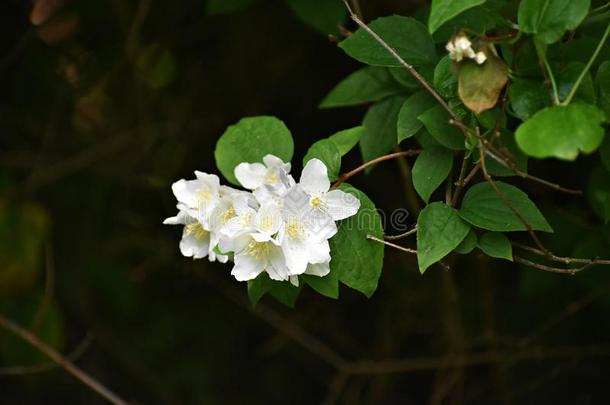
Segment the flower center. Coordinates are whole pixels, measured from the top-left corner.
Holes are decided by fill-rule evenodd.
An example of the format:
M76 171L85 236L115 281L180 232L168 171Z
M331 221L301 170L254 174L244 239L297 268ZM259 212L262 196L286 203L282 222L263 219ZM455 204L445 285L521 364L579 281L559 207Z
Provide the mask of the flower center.
M195 222L190 224L186 225L186 232L187 236L194 236L197 241L201 241L205 239L209 234L207 231L203 229L203 228L199 222Z
M231 207L222 214L222 220L225 225L230 219L231 219L236 216L235 208Z
M254 257L257 261L262 261L266 260L270 256L271 250L271 242L259 242L252 240L248 245L245 250L245 254Z
M293 221L295 222L289 222L286 226L286 233L288 237L294 240L298 239L302 239L304 235L304 228L302 223L297 221Z
M203 205L207 204L212 198L212 193L207 189L200 189L196 194L196 196L200 204Z
M263 180L265 184L271 185L275 184L279 181L279 177L277 171L275 170L268 170Z
M311 206L314 208L318 208L323 205L323 202L320 197L313 197L310 201Z

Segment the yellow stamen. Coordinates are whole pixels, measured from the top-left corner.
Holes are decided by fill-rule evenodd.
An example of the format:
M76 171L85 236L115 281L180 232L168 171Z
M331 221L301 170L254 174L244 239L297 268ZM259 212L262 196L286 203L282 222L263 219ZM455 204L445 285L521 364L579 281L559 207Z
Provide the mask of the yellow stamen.
M323 201L318 197L315 197L310 200L310 203L313 208L318 208L323 205Z
M252 240L248 245L245 250L245 254L254 257L256 260L261 261L266 260L269 256L271 252L271 242L259 242Z
M222 214L222 220L225 224L231 219L236 216L236 213L233 207L231 207Z
M186 225L186 235L189 236L193 236L199 241L201 241L205 239L209 234L210 233L205 230L204 230L200 223L196 222Z
M276 170L268 170L264 178L264 183L270 185L276 184L279 180L279 177Z
M302 223L298 222L289 222L287 225L286 230L286 234L292 239L301 239L303 235L304 231L304 229Z

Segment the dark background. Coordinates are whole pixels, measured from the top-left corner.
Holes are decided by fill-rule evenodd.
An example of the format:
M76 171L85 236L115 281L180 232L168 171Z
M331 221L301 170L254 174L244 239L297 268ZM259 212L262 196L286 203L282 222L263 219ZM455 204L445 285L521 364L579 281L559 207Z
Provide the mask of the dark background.
M456 258L449 273L436 266L421 276L412 257L388 250L379 289L370 300L343 286L338 302L304 289L295 309L286 308L266 297L254 312L246 300L246 286L231 279L229 265L187 259L178 254L179 229L160 225L175 209L170 183L197 170L214 173L213 145L226 127L244 116L268 114L281 118L292 131L296 142L294 173L300 173L300 162L310 144L341 129L358 125L366 108L317 110L322 97L342 78L359 67L327 38L296 17L282 1L260 1L245 11L206 17L204 1L152 1L148 10L144 1L100 0L66 3L49 14L44 24L33 25L29 1L6 0L0 6L0 312L30 328L63 353L73 354L77 364L122 397L139 404L344 403L348 404L493 403L609 403L610 279L604 269L591 269L576 277L544 273L474 255ZM100 404L105 402L61 369L15 376L16 367L44 364L48 360L0 330L0 404ZM592 218L586 202L530 187L528 191L548 206L545 213L556 227L573 222L578 230L553 239L556 248L590 247L600 240L573 213ZM384 211L406 206L397 164L391 161L354 180ZM407 371L369 375L374 366L343 381L320 344L348 360L417 359ZM589 167L586 159L575 167L545 162L531 165L539 172L578 186ZM366 18L413 11L415 1L363 1ZM345 171L360 163L357 150L342 162ZM457 358L464 366L445 367L442 362Z

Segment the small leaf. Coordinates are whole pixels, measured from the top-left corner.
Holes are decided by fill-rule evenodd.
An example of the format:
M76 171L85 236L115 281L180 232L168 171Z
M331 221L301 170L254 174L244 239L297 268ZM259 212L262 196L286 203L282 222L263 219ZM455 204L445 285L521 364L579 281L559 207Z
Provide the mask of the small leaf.
M329 179L332 181L338 178L340 172L341 162L341 155L335 143L330 139L322 139L322 140L315 142L309 149L303 160L303 166L305 166L308 161L314 158L321 160L327 167Z
M392 97L370 107L363 120L364 132L360 140L360 146L363 158L365 162L383 155L392 149L397 143L397 119L399 111L404 101L404 97ZM367 173L373 168L369 167Z
M457 83L457 78L454 72L454 65L449 55L445 55L435 67L433 81L434 86L444 98L450 98L455 96L455 90Z
M557 71L555 76L559 98L561 101L565 100L585 68L585 64L581 62L570 62L560 70ZM587 71L576 92L573 100L579 100L587 103L596 104L596 96L593 81L591 74Z
M413 167L412 174L414 187L420 197L427 203L431 195L442 183L447 177L451 170L453 162L453 153L448 149L440 147L425 149L417 158Z
M497 103L501 92L508 80L508 68L501 59L488 52L487 60L482 64L478 64L474 61L469 60L461 63L458 77L458 89L460 98L464 104L472 111L479 115L483 111L493 108Z
M357 215L338 222L338 233L330 240L331 254L330 269L342 283L360 292L369 297L373 294L377 287L378 281L382 271L384 251L382 244L367 239L367 234L383 239L383 230L380 217L372 201L362 192L345 183L338 187L345 192L349 192L359 198L361 205Z
M364 132L364 126L360 126L340 131L333 135L328 138L334 142L342 156L348 153L353 147L357 145L360 139Z
M519 126L516 132L516 141L520 148L528 155L538 158L554 157L565 160L575 160L580 152L587 153L593 153L600 145L604 136L604 130L601 125L605 119L605 113L594 106L580 103L574 103L567 106L559 106L543 109Z
M473 225L483 229L500 232L515 231L526 231L527 228L515 213L505 203L488 182L483 182L475 185L468 190L463 199L461 208L459 212L461 217ZM496 180L495 184L513 208L529 223L533 230L548 232L554 231L535 205L524 192L513 186Z
M486 254L491 257L509 260L509 261L513 261L512 245L507 237L503 233L495 232L486 232L478 239L478 247Z
M466 237L454 250L456 253L463 254L468 254L473 251L477 244L477 237L475 232L471 229Z
M422 128L423 124L418 118L418 116L436 105L437 101L425 90L422 90L410 96L403 104L398 114L397 127L397 143L413 136Z
M549 100L547 92L543 83L539 80L523 79L516 79L509 85L509 98L512 109L516 116L522 120L527 120L537 112L546 106Z
M321 277L310 275L302 275L298 278L303 281L313 289L320 294L333 299L337 299L339 295L339 281L336 276L332 271L327 276Z
M293 308L300 293L302 287L302 283L297 288L288 281L272 281L271 286L269 290L270 295L274 297L278 301L288 307Z
M485 0L432 0L432 2L428 24L430 33L434 33L437 29L445 23L466 10L485 3Z
M607 120L610 120L610 61L604 61L600 66L596 74L595 83L597 87L598 104L601 109L605 112Z
M395 81L387 68L368 66L353 73L336 85L320 104L320 108L329 108L350 106L379 101L389 96L398 94L405 91Z
M521 30L526 33L535 34L539 40L546 44L551 44L557 42L563 35L566 31L576 29L585 18L590 8L590 0L522 0L519 6L518 15L518 23Z
M255 306L259 302L261 298L269 292L271 285L272 280L268 277L267 273L262 273L253 280L249 280L247 283L247 290L248 296L252 306Z
M429 266L439 261L456 248L464 239L468 234L470 230L470 226L460 218L457 211L443 203L437 202L428 205L422 210L418 218L417 233L417 248L418 252L417 257L420 271L422 275Z
M425 26L412 17L392 16L379 18L370 23L370 28L374 31L386 42L405 60L409 63L417 66L433 63L435 56L435 45ZM366 64L380 66L397 67L401 64L370 35L360 27L356 32L343 41L339 45L348 55L357 60Z
M437 105L417 117L423 123L427 130L441 145L454 150L463 150L465 147L465 137L462 131L455 126L449 123L450 117L446 111L439 105Z
M226 179L236 185L240 185L234 174L234 167L243 162L251 163L260 162L265 155L272 154L289 163L292 158L294 145L291 133L282 121L274 117L266 116L244 118L234 125L228 127L216 143L215 158L217 167Z
M312 28L324 34L337 33L337 27L345 22L347 15L346 10L341 0L286 0L287 4L298 17Z

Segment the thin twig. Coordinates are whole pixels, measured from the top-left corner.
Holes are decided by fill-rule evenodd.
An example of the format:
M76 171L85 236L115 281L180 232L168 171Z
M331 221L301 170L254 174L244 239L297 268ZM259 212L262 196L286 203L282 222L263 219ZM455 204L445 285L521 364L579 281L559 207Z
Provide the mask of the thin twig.
M384 235L384 239L392 241L393 240L398 240L407 237L416 233L417 231L417 227L414 227L414 228L401 234L395 235Z
M0 375L9 375L13 376L18 375L24 375L40 373L55 369L60 366L54 362L46 362L46 363L24 366L9 366L0 368ZM76 361L79 358L86 352L93 340L93 336L88 333L82 341L77 345L73 351L66 356L66 359L72 362Z
M549 272L562 274L566 274L573 275L579 272L584 270L590 266L586 265L580 268L568 269L560 268L541 264L530 261L519 256L514 255L513 258L515 262L523 264L530 267Z
M396 249L404 252L417 255L417 250L412 249L401 246L378 238L372 235L367 235L367 239L377 242Z
M443 98L425 78L410 64L403 59L397 52L374 31L364 23L352 9L347 0L343 0L352 20L365 31L391 54L400 64L403 67L419 82L421 86L429 92L450 115L453 120L460 121L456 113L455 113Z
M465 181L466 177L466 171L468 167L469 157L466 152L463 157L459 175L458 179L455 183L456 188L455 188L450 204L451 207L454 207L457 203L463 189L463 188L469 183Z
M89 388L97 393L111 403L115 405L129 405L127 402L112 392L65 357L52 348L44 342L37 336L0 314L0 326L14 334L40 351Z
M553 261L563 263L567 265L572 264L596 265L610 265L610 259L588 259L569 257L564 257L555 255L551 253L550 255L542 250L522 244L517 242L513 242L514 246L526 251L545 257Z
M422 150L409 150L407 151L397 152L378 157L369 161L364 163L351 171L340 175L339 179L333 183L332 188L335 188L355 175L363 171L368 167L383 161L394 159L402 157L413 156L420 154Z

